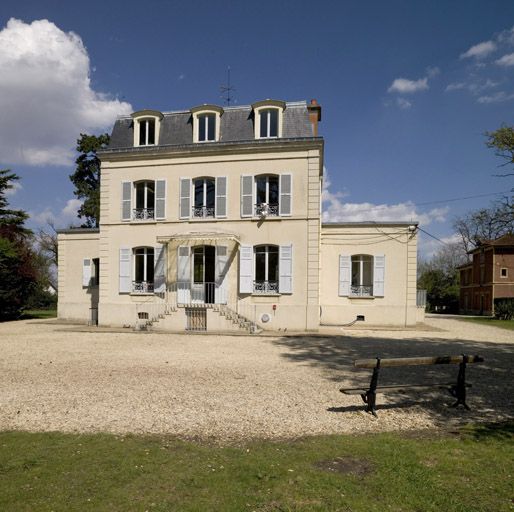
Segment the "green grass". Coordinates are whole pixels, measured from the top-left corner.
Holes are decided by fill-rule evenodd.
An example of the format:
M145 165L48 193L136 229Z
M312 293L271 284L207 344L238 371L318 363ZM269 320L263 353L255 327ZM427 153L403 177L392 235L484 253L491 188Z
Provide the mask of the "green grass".
M19 319L44 319L53 318L57 316L57 309L38 309L36 310L26 310Z
M491 427L474 427L452 434L382 434L309 438L293 442L255 442L239 447L222 447L180 441L172 438L127 436L8 432L0 433L0 510L11 511L208 511L435 511L512 511L514 464L514 424ZM327 471L334 459L342 460L347 472Z
M462 318L461 320L480 324L503 328L504 329L514 330L514 320L499 320L494 318L486 317L484 318L475 317L471 318Z

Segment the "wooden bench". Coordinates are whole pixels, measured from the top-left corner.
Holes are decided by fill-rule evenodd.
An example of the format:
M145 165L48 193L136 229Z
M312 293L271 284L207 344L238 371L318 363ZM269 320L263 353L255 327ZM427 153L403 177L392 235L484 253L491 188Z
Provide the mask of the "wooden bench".
M470 409L466 402L466 389L472 385L466 382L465 378L467 364L474 363L480 363L485 360L480 356L459 355L459 356L419 357L409 358L363 359L354 361L354 367L361 368L373 369L370 384L368 388L340 388L341 392L348 395L355 395L359 394L366 405L366 412L371 412L376 418L376 393L400 392L409 389L415 389L419 390L437 388L446 388L457 400L452 406L452 408L462 404L466 410ZM443 364L459 364L459 370L456 382L449 383L429 384L413 384L382 386L378 386L379 373L381 368L392 367L400 367L424 365L440 365Z

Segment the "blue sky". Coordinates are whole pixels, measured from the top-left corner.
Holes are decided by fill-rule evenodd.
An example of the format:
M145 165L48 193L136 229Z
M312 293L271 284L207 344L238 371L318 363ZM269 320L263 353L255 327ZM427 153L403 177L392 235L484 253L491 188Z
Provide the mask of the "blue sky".
M389 1L249 2L97 1L81 2L2 0L0 12L0 168L10 168L22 177L20 189L10 196L11 204L30 211L32 228L52 218L60 226L72 223L77 205L68 176L73 171L73 148L80 131L98 133L109 131L117 114L150 107L163 111L185 109L201 103L222 103L218 86L226 81L226 67L231 66L235 103L246 104L265 98L296 100L316 98L323 107L321 130L326 142L325 162L330 184L326 195L325 220L420 220L423 228L443 240L451 239L453 218L471 209L487 206L497 192L509 192L513 180L492 177L501 161L485 145L484 132L512 122L514 98L514 1ZM437 248L437 242L425 237L422 244L425 255ZM480 195L469 200L444 202L448 199Z

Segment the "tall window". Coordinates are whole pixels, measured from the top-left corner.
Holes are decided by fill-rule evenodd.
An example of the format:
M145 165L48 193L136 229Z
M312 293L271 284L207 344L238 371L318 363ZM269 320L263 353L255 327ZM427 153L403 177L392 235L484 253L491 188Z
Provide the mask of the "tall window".
M278 109L274 108L264 109L259 111L260 119L260 138L269 138L278 137Z
M153 293L154 289L154 249L150 247L143 247L134 249L134 277L132 289L133 293Z
M193 213L192 211L193 218L215 217L215 178L200 178L194 180L194 200Z
M279 289L279 250L278 246L270 245L255 246L255 270L254 293L278 293Z
M277 216L279 213L279 177L275 175L269 175L265 176L259 176L255 178L256 196L255 215L258 216L265 214L269 216Z
M212 113L202 114L198 115L198 142L216 141L216 114Z
M352 275L351 286L351 295L356 296L373 296L373 257L369 255L355 255L351 257L351 271Z
M143 119L139 121L139 146L154 145L155 143L155 119Z
M146 220L155 218L155 181L143 181L135 183L135 208L133 211L133 220Z

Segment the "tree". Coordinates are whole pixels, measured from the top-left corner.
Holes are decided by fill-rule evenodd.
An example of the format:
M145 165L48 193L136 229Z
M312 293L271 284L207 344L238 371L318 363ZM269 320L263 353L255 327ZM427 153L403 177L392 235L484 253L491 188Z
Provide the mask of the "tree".
M57 279L58 253L58 247L57 232L52 222L49 222L47 227L39 229L36 235L36 245L37 251L42 263L46 269L46 279L49 285L56 291L58 286Z
M492 132L486 132L487 139L486 143L487 147L496 150L496 155L499 156L505 160L503 166L508 165L514 165L514 127L504 125ZM509 176L514 176L514 171L497 175L502 177Z
M20 178L9 170L0 170L0 316L0 321L15 318L21 314L29 299L33 295L40 285L40 274L38 261L31 244L31 231L24 227L24 223L28 216L24 211L10 209L6 196L6 192L13 187L13 183Z
M427 290L427 304L429 311L442 311L450 313L454 313L458 312L459 295L459 274L457 267L466 261L466 256L458 242L446 245L436 252L429 261L420 261L418 268L418 288Z
M99 136L80 134L77 144L76 150L80 153L76 161L76 168L74 173L70 175L70 179L75 186L74 194L80 199L85 200L78 211L78 217L87 219L81 227L98 227L100 222L100 160L97 155L97 151L103 146L108 144L110 139L108 134L103 134Z

